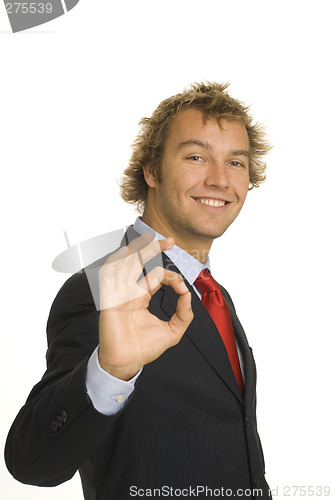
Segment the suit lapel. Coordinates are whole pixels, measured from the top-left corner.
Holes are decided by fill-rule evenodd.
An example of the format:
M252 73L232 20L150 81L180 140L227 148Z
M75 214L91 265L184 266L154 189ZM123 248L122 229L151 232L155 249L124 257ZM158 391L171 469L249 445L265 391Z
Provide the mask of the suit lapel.
M194 315L194 319L188 328L185 334L195 346L218 375L240 401L243 403L243 397L240 391L228 358L227 352L217 329L211 317L194 290L189 283L185 280L186 284L192 295L192 307ZM175 313L178 296L170 286L163 286L163 296L161 302L161 307L169 318ZM174 264L166 256L164 266L173 271L180 273Z
M237 316L233 306L225 296L224 297L229 307L230 312L235 336L240 348L241 352L243 356L245 377L245 407L249 410L254 400L256 383L256 369L251 347L249 345L243 328Z

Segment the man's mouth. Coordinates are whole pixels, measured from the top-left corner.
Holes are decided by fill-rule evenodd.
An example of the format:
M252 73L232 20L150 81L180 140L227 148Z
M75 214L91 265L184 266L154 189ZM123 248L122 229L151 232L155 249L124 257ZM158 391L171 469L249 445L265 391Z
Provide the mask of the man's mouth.
M214 199L202 198L193 198L197 201L198 201L203 204L212 207L221 207L227 205L229 202L225 200Z

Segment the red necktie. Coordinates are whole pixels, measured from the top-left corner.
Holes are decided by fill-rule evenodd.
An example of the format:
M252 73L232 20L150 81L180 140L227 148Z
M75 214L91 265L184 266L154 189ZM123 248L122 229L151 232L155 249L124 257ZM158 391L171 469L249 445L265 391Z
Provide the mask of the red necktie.
M219 286L210 273L208 269L204 269L199 275L194 283L198 290L202 291L202 301L213 320L219 332L225 346L233 371L242 394L244 391L243 380L239 362L238 354L236 346L234 333L229 309L223 297Z

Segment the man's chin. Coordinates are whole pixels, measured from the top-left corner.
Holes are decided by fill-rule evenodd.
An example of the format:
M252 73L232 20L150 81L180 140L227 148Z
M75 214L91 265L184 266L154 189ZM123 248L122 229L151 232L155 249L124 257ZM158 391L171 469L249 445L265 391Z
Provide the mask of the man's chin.
M199 231L197 228L193 229L191 233L192 235L193 236L202 240L206 240L210 241L218 238L223 235L226 230L229 226L222 228L215 228L208 230L205 227L203 232L201 227Z

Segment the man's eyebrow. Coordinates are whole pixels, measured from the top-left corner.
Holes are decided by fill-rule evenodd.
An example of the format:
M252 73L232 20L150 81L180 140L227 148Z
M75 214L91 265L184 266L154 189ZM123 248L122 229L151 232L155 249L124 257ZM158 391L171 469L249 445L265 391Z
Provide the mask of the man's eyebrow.
M205 149L211 149L212 147L210 143L206 141L204 141L197 139L189 139L178 144L176 149L179 150L180 150L186 146L191 145L195 145L201 147Z
M198 139L189 139L178 144L176 149L179 150L187 146L195 145L201 147L205 149L212 149L212 145L207 141L203 141ZM233 150L235 151L231 151L230 155L233 156L244 156L248 158L249 158L249 151L247 150Z
M235 150L230 153L231 155L240 156L245 156L249 158L249 151L247 150Z

